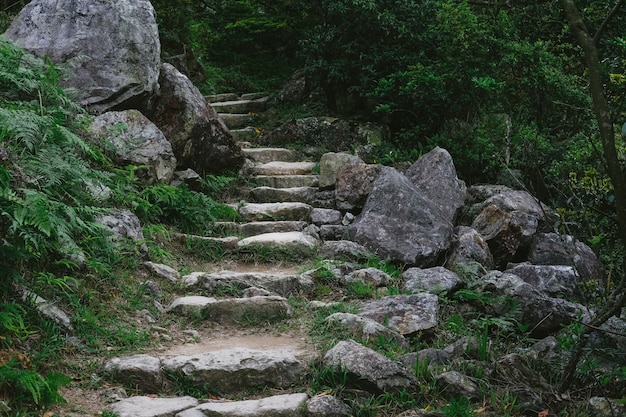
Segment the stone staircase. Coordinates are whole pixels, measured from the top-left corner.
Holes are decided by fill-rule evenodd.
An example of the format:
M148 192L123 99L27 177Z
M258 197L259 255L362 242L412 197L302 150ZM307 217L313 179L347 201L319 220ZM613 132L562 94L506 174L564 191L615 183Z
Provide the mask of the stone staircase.
M193 355L143 354L109 360L104 367L110 380L132 388L138 395L122 399L109 407L111 411L121 417L140 415L147 417L167 416L186 417L253 415L326 416L327 412L314 412L319 397L310 399L307 394L298 390L294 393L264 396L260 399L241 401L224 400L260 390L292 391L296 386L302 386L318 353L302 349L300 341L294 340L292 345L266 349L256 349L236 344L240 339L234 338L227 349L202 349ZM341 212L333 209L332 192L319 190L318 162L300 160L298 153L290 149L253 147L252 142L258 130L252 124L257 113L265 110L270 103L268 97L262 94L239 96L229 94L211 97L212 104L239 141L248 160L241 173L252 186L243 200L230 205L239 213L241 221L218 223L215 228L227 232L225 237L180 236L185 239L199 239L210 240L236 251L263 250L285 251L303 256L313 256L321 243L319 228L331 226L343 228ZM206 318L225 326L251 322L277 323L292 315L287 297L297 294L313 297L315 285L311 272L297 274L268 270L255 272L222 271L213 273L195 272L176 279L187 294L172 301L165 312L191 321ZM175 384L192 385L215 393L220 399L201 402L191 397L154 398L153 393L166 391Z

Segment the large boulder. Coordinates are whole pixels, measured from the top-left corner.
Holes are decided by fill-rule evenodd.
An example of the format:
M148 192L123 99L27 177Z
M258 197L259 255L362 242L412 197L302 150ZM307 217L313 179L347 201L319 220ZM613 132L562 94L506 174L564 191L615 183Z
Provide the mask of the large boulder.
M159 80L160 92L156 97L150 115L151 120L158 126L171 143L180 168L190 168L202 175L207 173L218 174L228 171L236 171L243 165L244 157L241 148L237 145L225 124L219 117L213 108L207 104L203 96L190 80L170 64L162 64Z
M376 164L358 164L345 166L337 173L335 187L336 206L340 210L348 211L355 210L356 213L362 209L371 190L383 167Z
M388 258L392 261L414 266L432 266L451 245L453 236L453 225L435 204L424 196L409 179L393 168L385 167L374 184L361 213L350 227L352 239L366 247L370 251L383 259Z
M176 162L171 145L160 130L141 113L137 110L118 111L107 112L95 118L92 124L92 129L104 137L112 147L114 152L113 159L116 164L142 166L134 172L138 179L146 185L151 185L157 182L170 183L176 167Z
M444 149L438 147L420 157L404 174L415 184L417 188L441 210L444 217L454 222L457 212L464 204L466 191L466 187L464 182L458 179L452 158L448 152Z
M92 112L98 114L112 109L147 108L148 100L158 88L158 80L160 56L160 44L154 10L149 0L123 0L117 1L95 0L80 2L73 0L40 0L27 3L5 34L7 38L28 51L40 57L48 56L54 64L67 63L72 65L72 74L69 79L62 81L62 86L77 90L79 102Z

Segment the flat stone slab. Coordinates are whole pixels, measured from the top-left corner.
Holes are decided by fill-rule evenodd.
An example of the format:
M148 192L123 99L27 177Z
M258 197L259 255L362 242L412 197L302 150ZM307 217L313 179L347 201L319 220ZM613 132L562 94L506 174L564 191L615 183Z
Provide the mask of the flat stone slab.
M282 188L305 187L318 187L319 183L319 175L258 175L252 178L253 183L260 187L265 186L265 187Z
M238 249L252 248L250 247L260 246L269 247L277 249L289 249L307 251L313 250L317 247L319 242L312 236L299 232L287 232L283 233L269 233L250 237L240 240L238 244Z
M257 203L291 202L299 202L307 204L312 204L316 197L317 188L311 187L274 188L270 187L258 187L250 190L250 199Z
M282 296L287 296L304 290L309 291L314 284L309 280L295 274L252 272L237 272L224 270L219 272L211 273L195 272L191 274L183 276L181 282L188 288L201 288L206 290L210 293L214 293L221 288L228 287L235 287L241 289L253 287L262 288L278 294Z
M420 294L391 296L383 298L379 300L374 300L363 303L359 315L372 319L398 332L404 336L412 337L419 334L419 332L426 332L433 331L438 324L438 314L439 310L438 299L436 295L428 293L418 293Z
M159 359L155 357L143 354L139 354L128 357L122 358L113 358L106 362L103 369L109 374L112 381L120 382L136 391L143 393L153 393L158 392L162 389L163 381L163 375L161 371L161 363Z
M243 298L225 298L217 299L212 297L196 296L187 296L175 299L166 311L189 317L203 317L208 320L220 322L238 323L253 320L280 320L290 315L291 309L286 299L279 296L258 296Z
M144 396L134 396L109 405L107 409L119 417L169 417L173 416L178 412L190 409L198 405L199 401L192 397L187 396L183 397L167 398L155 398Z
M240 100L223 101L211 103L211 106L219 113L252 113L265 111L268 106L269 97L262 97L262 98L251 100L246 100L238 99Z
M236 249L239 238L235 236L231 236L220 238L200 236L180 233L175 235L177 237L182 241L193 240L197 240L211 243L218 247L226 249Z
M307 175L312 173L316 166L316 163L312 162L287 162L273 161L253 167L252 172L256 175Z
M295 417L304 416L304 406L309 396L305 393L297 393L295 394L287 394L268 397L257 400L231 401L226 402L212 401L202 404L192 409L178 414L176 417L202 417L211 416L216 417L220 416L229 417L262 417L291 416Z
M244 114L220 113L219 116L225 123L229 129L237 129L245 127L253 123L254 119L254 115Z
M263 234L271 233L300 232L309 224L304 221L265 221L263 222L251 222L239 225L239 233L244 236L247 237Z
M297 162L299 157L297 152L286 148L247 148L243 149L244 155L258 163L268 163L273 161L292 162Z
M286 388L299 382L306 372L308 364L303 363L291 353L283 350L256 350L238 347L188 356L177 356L163 361L162 365L165 372L187 380L194 383L200 383L214 388L221 392L227 392L232 393L262 387Z
M266 221L270 220L277 221L309 221L311 211L313 207L307 204L298 202L290 202L288 203L247 203L238 209L239 213L245 221Z

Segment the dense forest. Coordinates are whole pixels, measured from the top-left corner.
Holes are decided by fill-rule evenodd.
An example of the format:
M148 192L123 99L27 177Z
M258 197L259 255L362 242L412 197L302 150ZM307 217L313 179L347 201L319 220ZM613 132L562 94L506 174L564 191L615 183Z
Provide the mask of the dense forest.
M589 302L604 308L602 318L620 314L626 294L626 3L621 1L389 0L201 0L152 0L158 20L164 61L183 54L189 76L204 93L267 91L276 94L295 72L305 75L308 91L304 101L278 104L277 115L327 115L379 123L388 127L391 135L376 147L377 161L391 165L413 160L437 145L450 151L460 177L468 184L499 183L527 190L559 212L558 232L573 235L590 245L603 261L607 275L599 278L606 290ZM88 117L57 85L63 69L30 57L0 38L0 295L0 353L14 358L0 361L0 416L5 396L11 393L11 406L30 416L38 406L59 400L57 391L69 378L48 364L66 348L62 331L16 300L23 284L45 297L59 301L74 312L77 333L93 349L144 344L147 336L96 311L98 305L112 301L112 292L141 258L137 247L113 248L96 218L108 208L75 182L103 184L112 191L111 206L131 208L145 223L146 240L154 259L168 256L150 240L164 222L182 232L203 227L231 213L208 196L233 183L232 179L206 178L204 193L161 185L142 188L134 180L132 171L113 167L106 151L84 133ZM0 0L0 34L28 1ZM279 116L267 124L284 122Z

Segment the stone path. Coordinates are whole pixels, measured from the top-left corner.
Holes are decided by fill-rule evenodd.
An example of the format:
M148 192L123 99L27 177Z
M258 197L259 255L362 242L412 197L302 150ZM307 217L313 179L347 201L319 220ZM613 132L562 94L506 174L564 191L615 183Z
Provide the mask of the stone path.
M153 356L144 354L114 358L106 363L105 370L110 380L132 388L137 395L122 399L108 409L120 417L156 417L161 416L194 417L213 416L330 415L313 411L319 401L293 387L302 386L316 354L303 348L302 340L282 339L278 346L271 336L259 335L246 338L216 339L219 343L210 346L203 341L176 349L177 355L166 352ZM207 239L236 250L281 250L306 256L314 253L321 243L316 227L341 224L342 217L339 211L328 208L328 193L318 191L319 175L315 173L318 164L310 161L300 161L297 153L289 149L253 147L252 142L257 131L249 125L254 122L255 113L264 111L270 103L268 97L261 94L243 96L223 95L214 98L212 105L220 114L240 143L248 160L243 172L253 185L246 200L232 206L240 213L242 223L223 223L216 225L223 230L231 232L231 236L216 238L182 235L184 239ZM179 281L187 293L171 302L165 312L191 320L203 317L228 325L251 321L279 322L292 314L286 297L296 294L312 294L315 285L309 275L270 271L244 272L224 271L209 273L200 271L184 275ZM173 384L191 385L215 392L220 399L201 402L189 396L157 398L152 395ZM283 390L288 394L272 395L255 400L237 401L227 400L256 391L260 388ZM226 288L237 296L221 296Z

